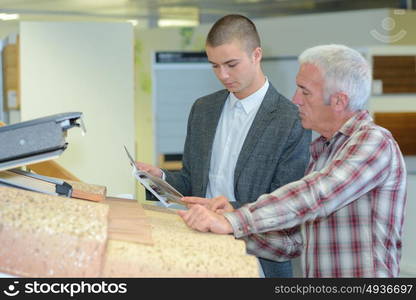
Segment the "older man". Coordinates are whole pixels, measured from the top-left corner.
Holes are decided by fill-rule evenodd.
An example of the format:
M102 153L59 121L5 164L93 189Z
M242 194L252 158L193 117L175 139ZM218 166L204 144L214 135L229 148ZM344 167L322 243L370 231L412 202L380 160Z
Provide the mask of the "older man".
M218 197L209 202L201 198L191 197L183 199L191 205L190 210L178 212L189 226L199 230L220 233L232 233L238 238L244 238L249 252L275 260L297 255L303 250L303 272L305 277L398 277L401 254L401 239L406 197L406 171L402 155L398 146L389 131L374 124L365 107L370 93L371 71L365 59L356 51L341 45L326 45L310 48L299 56L300 68L296 81L298 87L292 101L298 105L303 127L317 131L322 135L311 144L311 160L305 176L270 193L261 196L255 201L236 210L229 205L225 197ZM303 243L298 230L298 226L303 226L305 239Z

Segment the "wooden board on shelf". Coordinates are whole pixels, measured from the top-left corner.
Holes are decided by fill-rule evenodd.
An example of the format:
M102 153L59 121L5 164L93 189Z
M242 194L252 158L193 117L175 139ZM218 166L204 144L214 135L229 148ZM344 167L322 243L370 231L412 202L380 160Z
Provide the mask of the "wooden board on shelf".
M175 170L180 170L182 167L182 161L180 160L168 160L166 155L161 154L160 156L159 154L159 167L163 169L174 171Z
M416 93L416 56L412 55L405 55L401 56L373 56L373 78L377 80L381 80L383 88L383 93L387 94L392 93L392 94L407 93Z
M374 120L376 124L381 126L389 130L392 134L398 143L403 155L416 155L416 112L374 112Z
M4 83L3 88L4 102L3 106L5 111L12 110L20 109L20 75L19 52L19 39L17 39L17 44L7 44L4 48L2 54L3 68L2 72L3 72Z

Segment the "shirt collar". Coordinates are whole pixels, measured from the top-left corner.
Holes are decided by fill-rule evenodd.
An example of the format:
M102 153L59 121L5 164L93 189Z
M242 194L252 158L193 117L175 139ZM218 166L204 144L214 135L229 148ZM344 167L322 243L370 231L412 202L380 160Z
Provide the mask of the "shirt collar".
M361 110L356 113L342 125L340 129L328 140L324 137L320 135L319 140L325 143L331 140L339 134L342 134L346 136L350 136L360 127L362 127L363 123L373 122L372 121L372 119L367 110Z
M269 82L267 78L267 76L265 82L262 87L252 94L243 99L239 99L232 93L230 93L230 103L232 108L240 106L242 107L246 114L248 114L254 110L255 109L259 107L269 87Z
M355 114L346 122L343 125L338 131L339 132L347 136L351 136L359 127L362 127L363 123L367 123L372 121L372 119L367 110L363 110L359 111Z
M312 142L311 147L311 154L313 159L315 160L318 158L319 154L324 148L326 144L331 143L331 141L337 139L341 135L350 136L361 127L366 123L372 122L372 119L367 110L361 110L355 114L341 126L341 127L333 136L329 141L322 135Z

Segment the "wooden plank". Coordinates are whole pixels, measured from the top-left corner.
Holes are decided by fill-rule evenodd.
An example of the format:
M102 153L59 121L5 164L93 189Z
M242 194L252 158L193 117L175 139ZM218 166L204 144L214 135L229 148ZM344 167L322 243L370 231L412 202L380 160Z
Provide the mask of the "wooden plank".
M415 65L415 56L413 55L405 55L401 56L373 56L373 64L376 68L381 67L385 67L387 66L395 68L398 67L406 67L410 66Z
M78 189L74 189L73 187L71 197L74 198L76 198L82 200L86 200L98 202L103 201L105 198L105 194L97 194L86 192Z
M136 200L128 200L108 197L102 202L109 205L110 209L109 214L109 226L108 231L110 240L114 240L139 243L144 244L151 245L153 244L151 227L143 208L141 206Z
M390 113L374 112L374 119L375 123L389 130L392 134L398 143L403 155L416 155L416 112L388 112Z
M414 77L405 77L405 76L390 78L384 78L383 81L383 86L390 86L388 85L395 86L409 86L409 88L412 86L416 88L416 73Z
M159 158L159 167L163 169L170 170L180 170L182 167L182 161L179 160L171 161L166 160L165 155L160 155Z
M373 78L382 81L384 94L393 93L416 93L416 56L373 56Z
M104 186L92 184L69 180L64 180L73 187L73 190L72 197L80 199L88 200L93 201L103 201L106 197L106 187Z
M20 109L20 77L19 54L19 46L18 39L16 44L9 44L4 47L2 55L3 67L3 78L4 82L3 87L3 91L4 99L3 104L4 110L8 111L10 109Z
M390 78L407 77L414 78L416 75L414 71L408 68L400 68L402 69L397 68L391 69L393 68L388 68L384 69L380 69L374 70L373 75L373 79Z
M415 87L403 86L394 86L384 85L383 83L383 93L386 94L403 94L416 93L416 85Z
M82 180L79 179L74 175L56 162L52 160L48 161L46 161L34 164L28 165L27 167L31 170L32 170L38 174L46 176L60 178L64 180L68 180L81 182L80 181Z

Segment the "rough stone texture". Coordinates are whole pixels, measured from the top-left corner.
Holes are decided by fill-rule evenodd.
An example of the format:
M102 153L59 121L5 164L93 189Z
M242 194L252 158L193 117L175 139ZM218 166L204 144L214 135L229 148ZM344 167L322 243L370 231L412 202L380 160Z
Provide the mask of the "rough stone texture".
M103 255L106 247L107 233L108 205L73 199L48 195L6 187L0 187L0 246L0 270L5 273L26 277L98 277L101 272Z
M153 245L148 245L110 240L107 247L107 253L103 271L103 277L259 277L257 257L246 254L245 243L229 235L220 235L209 233L201 233L188 228L178 215L154 210L144 209L152 228Z

